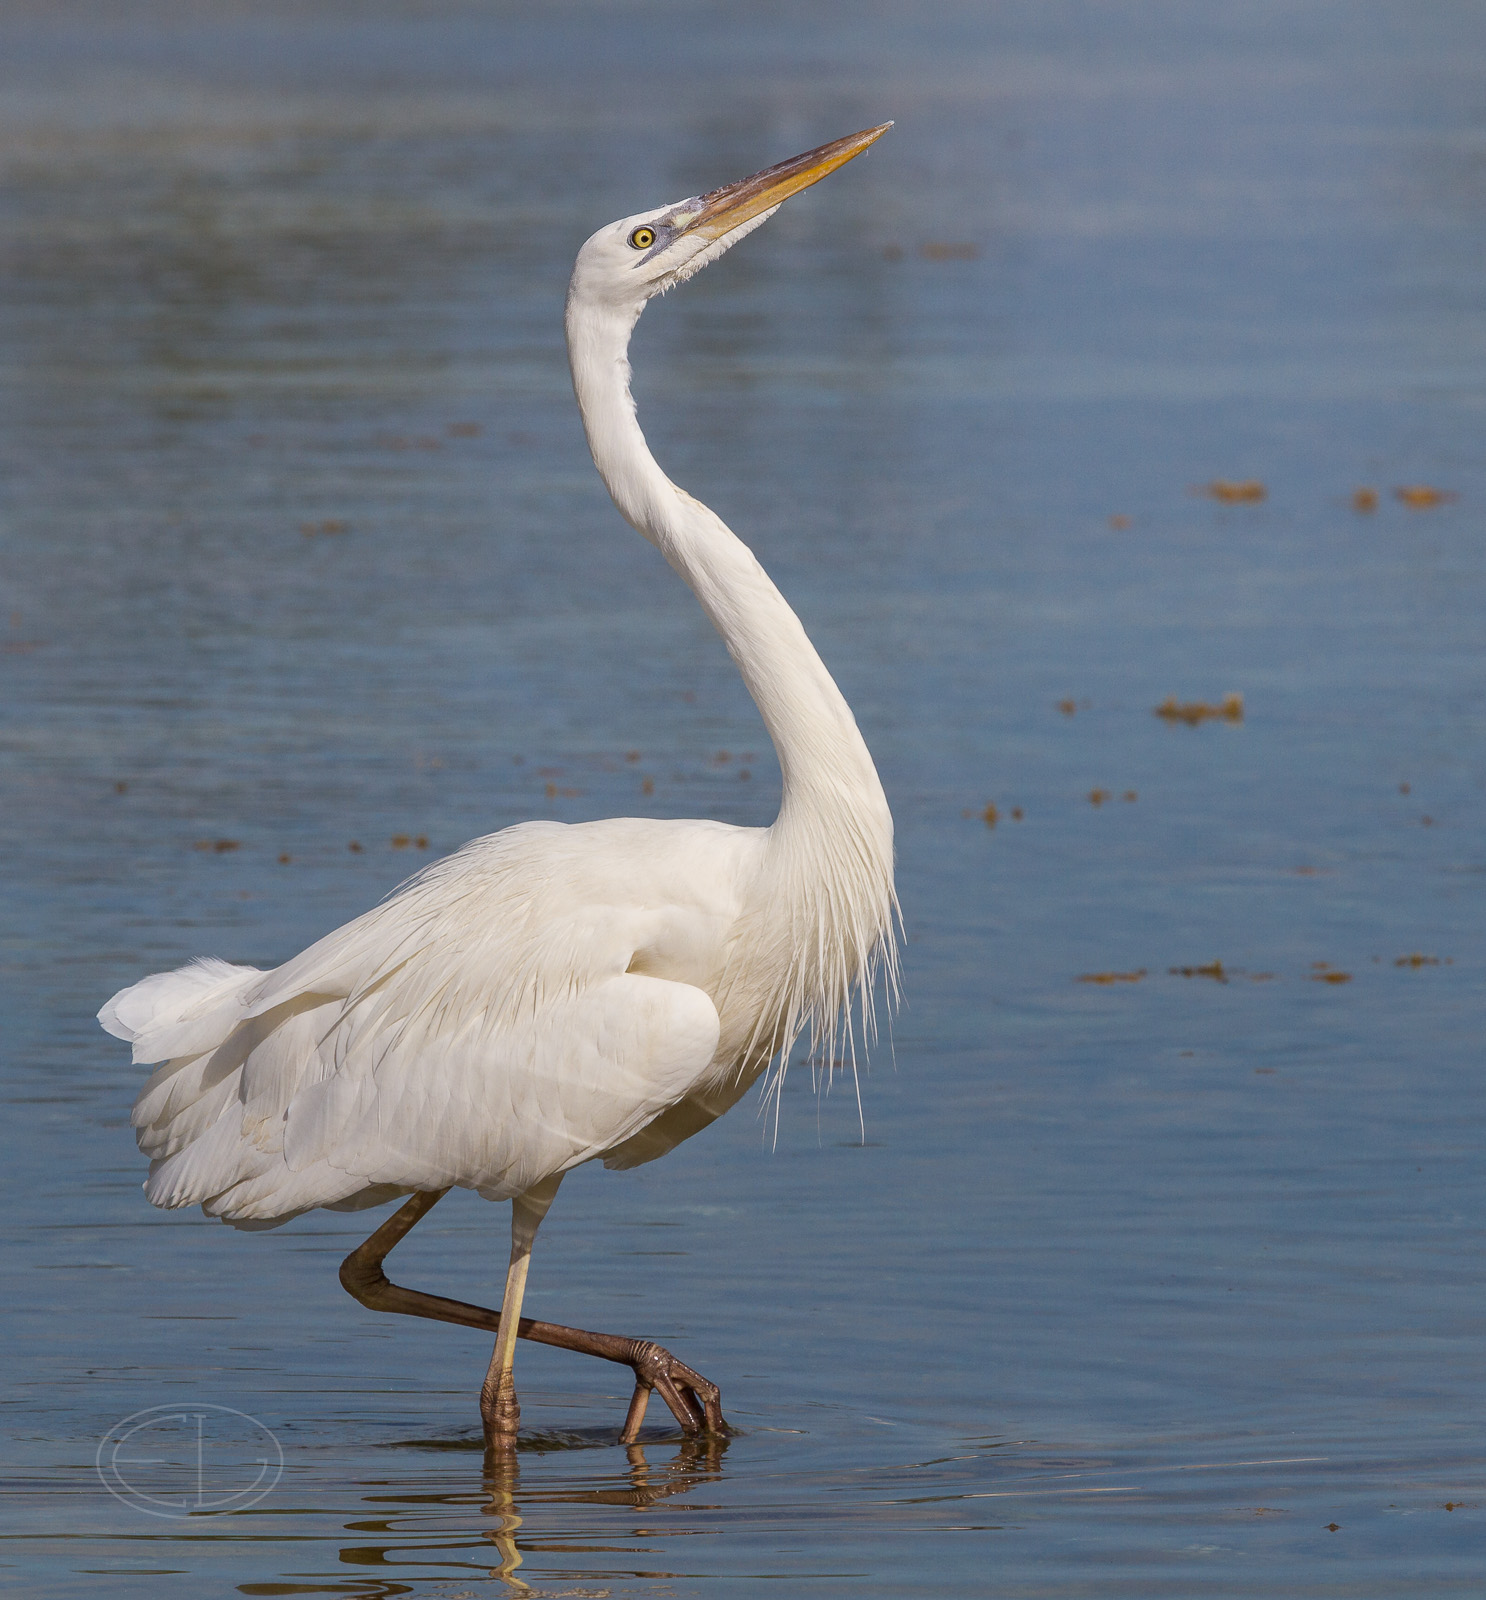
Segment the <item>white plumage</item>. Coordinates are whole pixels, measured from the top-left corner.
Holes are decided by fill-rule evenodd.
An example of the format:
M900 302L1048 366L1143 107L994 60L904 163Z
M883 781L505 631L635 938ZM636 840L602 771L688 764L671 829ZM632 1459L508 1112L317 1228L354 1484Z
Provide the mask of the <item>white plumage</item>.
M426 870L386 902L269 974L212 960L146 980L109 1004L104 1026L134 1041L137 1060L163 1060L134 1109L141 1146L154 1162L146 1193L157 1206L198 1205L233 1222L279 1220L313 1206L371 1203L411 1189L466 1186L497 1200L611 1150L705 1082L720 1036L716 1002L723 930L736 919L736 866L760 835L707 823L668 824L629 819L575 826L532 822L480 840Z
M132 1042L135 1062L159 1064L136 1101L133 1120L151 1168L145 1192L162 1207L193 1205L238 1226L269 1227L316 1206L355 1209L413 1192L468 1187L491 1199L523 1197L591 1158L622 1167L653 1159L721 1114L807 1029L827 1048L849 1023L854 992L869 1030L874 969L894 959L891 819L874 767L848 708L795 616L756 560L714 514L668 480L645 447L628 388L627 340L647 299L689 276L766 218L783 199L856 154L884 130L875 128L710 194L610 225L584 244L569 291L567 327L574 382L596 464L621 511L686 580L727 644L772 736L784 776L781 810L770 828L739 828L708 821L610 820L570 826L534 821L474 841L410 879L386 901L268 973L207 958L120 991L99 1013L105 1029Z

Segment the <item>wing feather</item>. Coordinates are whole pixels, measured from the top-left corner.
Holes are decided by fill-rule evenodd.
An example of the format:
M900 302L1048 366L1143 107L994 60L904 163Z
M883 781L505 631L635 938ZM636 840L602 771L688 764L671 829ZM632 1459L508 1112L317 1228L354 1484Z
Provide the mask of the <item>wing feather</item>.
M215 961L152 977L115 997L104 1011L104 1025L134 1040L137 1059L163 1061L140 1094L133 1114L141 1146L153 1159L146 1193L160 1206L200 1205L229 1221L265 1224L316 1206L370 1204L369 1197L459 1184L501 1198L625 1143L689 1093L713 1063L721 1030L716 1004L699 985L629 968L637 952L670 917L684 944L704 908L671 905L644 875L666 859L655 824L619 823L581 829L531 823L479 841L409 882L397 895L268 973ZM702 850L734 849L728 830L708 825L676 837Z

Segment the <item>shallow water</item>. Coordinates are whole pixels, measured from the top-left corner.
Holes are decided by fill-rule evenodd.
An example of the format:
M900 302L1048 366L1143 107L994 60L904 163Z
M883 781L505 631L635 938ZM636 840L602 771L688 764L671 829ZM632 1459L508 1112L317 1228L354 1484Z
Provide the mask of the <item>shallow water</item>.
M1483 602L1486 19L1470 4L860 6L682 5L59 5L35 0L0 20L0 444L6 992L8 1579L21 1594L1354 1596L1479 1594L1483 1484L1482 1128ZM612 1444L626 1399L613 1371L535 1347L518 1354L527 1443L511 1473L483 1476L474 1399L486 1352L476 1334L364 1312L334 1278L369 1219L321 1214L258 1237L145 1205L126 1113L139 1076L91 1018L115 987L201 952L270 965L373 902L421 860L525 816L771 815L778 776L755 713L694 603L612 510L585 454L563 363L559 314L571 255L591 228L891 115L893 135L644 318L634 349L642 417L662 463L738 528L791 597L859 715L898 816L907 1002L856 1095L791 1076L776 1143L748 1104L652 1168L570 1178L534 1258L532 1314L660 1338L719 1382L739 1436L708 1453L651 1424L637 1452ZM396 1257L403 1280L482 1301L499 1293L504 1215L463 1193L447 1199ZM1153 707L1243 694L1243 721L1170 722ZM108 1431L152 1407L167 1418L118 1452ZM1252 478L1267 498L1223 504L1193 489ZM1411 484L1454 496L1415 510L1392 493Z

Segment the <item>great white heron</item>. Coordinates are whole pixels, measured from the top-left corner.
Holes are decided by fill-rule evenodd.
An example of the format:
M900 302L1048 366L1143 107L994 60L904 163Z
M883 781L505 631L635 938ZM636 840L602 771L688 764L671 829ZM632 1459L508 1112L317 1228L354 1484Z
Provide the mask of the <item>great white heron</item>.
M270 972L209 958L133 983L103 1006L99 1021L155 1069L136 1101L132 1120L151 1167L145 1194L158 1207L195 1205L239 1228L273 1227L314 1207L353 1210L411 1196L341 1267L343 1285L366 1305L490 1330L498 1336L480 1399L487 1446L511 1449L520 1417L511 1371L518 1336L627 1364L637 1383L620 1438L633 1442L654 1389L687 1433L726 1432L718 1388L655 1343L520 1318L532 1241L565 1173L590 1159L624 1169L655 1159L721 1115L807 1030L828 1049L858 1002L869 1027L875 978L895 966L892 820L882 787L852 713L794 613L748 548L711 511L669 480L647 449L629 389L628 340L647 301L709 265L794 195L866 149L890 123L837 140L724 187L606 225L581 247L568 291L566 329L573 381L594 461L619 510L688 584L725 642L768 729L783 773L780 812L768 828L628 817L570 825L535 820L477 839L408 880L392 897ZM500 1313L391 1284L381 1265L391 1248L455 1185L513 1203L510 1259Z

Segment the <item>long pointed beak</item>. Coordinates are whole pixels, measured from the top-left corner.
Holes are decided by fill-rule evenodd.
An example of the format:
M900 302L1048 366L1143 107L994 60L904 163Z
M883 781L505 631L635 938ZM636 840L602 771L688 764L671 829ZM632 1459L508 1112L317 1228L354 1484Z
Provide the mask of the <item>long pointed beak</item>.
M681 231L700 235L710 240L718 239L805 188L812 185L865 150L894 124L889 122L831 142L700 196L695 203L700 209Z

